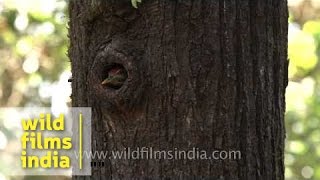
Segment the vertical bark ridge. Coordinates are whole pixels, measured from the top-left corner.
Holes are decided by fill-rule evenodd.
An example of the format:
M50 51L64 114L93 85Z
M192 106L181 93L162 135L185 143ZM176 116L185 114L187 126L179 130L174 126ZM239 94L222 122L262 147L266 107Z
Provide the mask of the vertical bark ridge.
M238 175L245 179L254 178L248 173L253 162L252 161L251 153L252 149L251 141L248 141L247 135L249 136L248 132L253 127L249 127L251 123L247 121L251 119L250 116L254 115L254 107L252 103L254 101L253 96L253 92L255 92L253 79L254 69L253 65L254 63L253 58L256 54L251 52L252 47L251 44L252 40L251 35L255 33L251 31L251 18L250 13L252 10L248 1L239 3L237 3L237 20L239 31L237 35L238 46L237 49L237 76L238 88L237 101L238 101L236 121L238 122L238 132L240 135L238 148L240 148L242 152L243 161L239 163L238 168L239 170ZM257 166L257 171L259 170Z

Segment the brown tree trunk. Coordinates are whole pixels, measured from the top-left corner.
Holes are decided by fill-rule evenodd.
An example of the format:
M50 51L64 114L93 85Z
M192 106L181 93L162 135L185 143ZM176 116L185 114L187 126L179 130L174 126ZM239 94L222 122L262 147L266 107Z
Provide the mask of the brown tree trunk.
M285 134L284 123L285 101L284 95L287 82L287 36L288 16L286 0L143 0L137 9L132 7L130 1L94 0L71 0L69 9L70 17L70 38L71 42L69 54L72 64L72 94L73 106L89 106L93 108L92 145L93 150L116 151L126 148L151 147L155 150L187 150L195 148L209 152L216 150L241 150L241 159L215 160L186 160L126 159L118 160L106 159L104 167L92 167L93 176L112 178L153 177L173 177L177 178L194 177L249 180L254 179L284 179L284 144ZM116 66L122 67L127 70L128 77L122 87L118 89L101 85L109 70Z

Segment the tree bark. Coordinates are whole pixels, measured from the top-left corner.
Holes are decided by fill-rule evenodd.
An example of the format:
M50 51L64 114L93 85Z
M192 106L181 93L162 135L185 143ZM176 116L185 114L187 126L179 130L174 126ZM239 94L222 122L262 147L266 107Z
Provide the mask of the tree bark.
M70 23L69 37L71 42L69 52L72 65L72 106L89 106L93 108L92 149L99 151L120 151L126 148L151 147L155 150L187 150L196 148L210 152L216 150L241 150L241 159L233 160L172 160L140 159L104 160L104 167L92 167L93 177L120 178L156 177L163 178L167 177L183 179L189 177L241 180L261 179L284 179L284 146L285 132L284 123L285 101L284 95L287 82L287 38L288 16L286 0L143 0L137 9L132 7L130 1L94 0L71 0L69 5ZM123 67L129 76L120 89L114 89L100 85L109 70L115 65ZM74 179L85 179L83 176Z

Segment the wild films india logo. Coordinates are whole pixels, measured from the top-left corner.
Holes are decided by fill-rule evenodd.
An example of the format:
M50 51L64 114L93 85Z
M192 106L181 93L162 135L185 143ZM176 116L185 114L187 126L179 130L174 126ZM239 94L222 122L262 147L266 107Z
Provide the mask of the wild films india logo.
M53 120L51 114L46 114L40 113L39 118L29 119L22 119L22 127L24 132L21 138L22 148L21 163L23 168L70 168L70 157L66 154L59 154L59 150L70 150L72 147L72 137L68 136L69 137L50 136L52 133L53 135L65 130L65 118L64 114L60 114L58 118ZM46 152L45 156L40 156L37 154L31 154L32 152L27 153L27 145L30 145L30 150L42 150ZM45 131L51 131L49 137L45 137ZM82 121L82 113L79 116L80 121ZM81 132L82 126L80 126L80 132ZM80 137L82 137L81 133Z
M63 112L54 112L54 114L50 108L0 108L0 119L11 118L11 120L19 122L20 128L20 132L12 132L20 135L15 139L10 140L18 145L16 149L8 156L12 156L13 161L8 162L6 171L8 175L91 175L90 159L82 156L84 151L91 152L91 108L75 108L69 108Z

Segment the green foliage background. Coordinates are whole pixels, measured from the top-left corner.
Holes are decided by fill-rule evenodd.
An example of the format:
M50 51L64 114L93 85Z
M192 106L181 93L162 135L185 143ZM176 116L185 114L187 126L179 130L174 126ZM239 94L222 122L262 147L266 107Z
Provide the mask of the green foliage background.
M70 101L70 85L67 81L70 75L70 64L66 54L68 46L66 8L67 2L63 0L0 0L0 107L35 106L52 106L53 108L66 107ZM316 180L320 179L320 65L319 61L320 53L320 0L289 0L290 17L289 34L288 38L289 44L289 57L290 61L289 72L290 81L287 90L286 97L287 101L286 126L287 131L285 164L286 168L286 179L290 180L311 179ZM4 149L14 149L16 144L9 140L16 135L13 133L16 125L9 122L0 122L0 180L10 179L4 176L4 162L10 160ZM138 7L140 0L132 0L133 6Z

